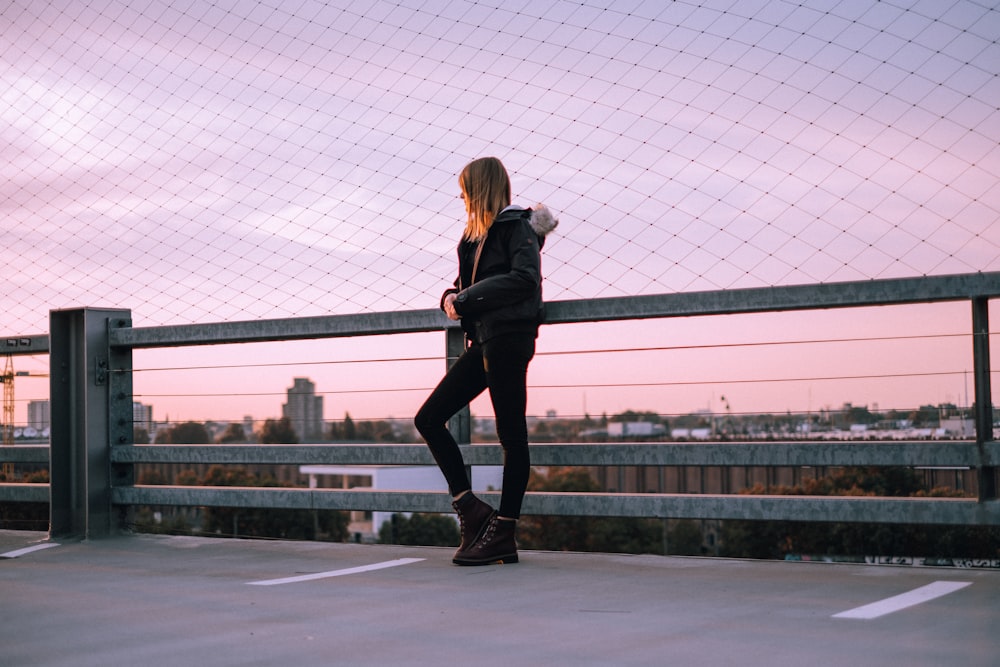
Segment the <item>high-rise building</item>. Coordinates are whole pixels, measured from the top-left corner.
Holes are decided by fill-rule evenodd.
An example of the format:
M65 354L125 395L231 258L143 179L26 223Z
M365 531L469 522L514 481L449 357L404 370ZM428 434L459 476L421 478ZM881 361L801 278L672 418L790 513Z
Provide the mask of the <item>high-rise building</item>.
M133 402L133 429L144 429L150 436L154 435L153 412L152 406L145 405L139 402ZM147 444L145 443L135 443L138 444Z
M252 442L255 441L254 434L255 436L255 423L253 417L250 415L245 415L243 419L243 428L248 442Z
M298 436L301 442L315 442L323 439L323 397L315 395L315 384L307 378L294 378L292 387L287 389L287 402L282 407L283 417L287 418Z
M50 414L50 402L47 400L33 400L28 402L28 426L35 429L40 432L49 427L51 419Z

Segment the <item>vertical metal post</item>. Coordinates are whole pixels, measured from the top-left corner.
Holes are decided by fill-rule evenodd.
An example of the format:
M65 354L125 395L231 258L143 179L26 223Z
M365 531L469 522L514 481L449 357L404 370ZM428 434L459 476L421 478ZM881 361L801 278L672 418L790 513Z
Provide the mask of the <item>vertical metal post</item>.
M131 348L109 347L108 406L110 442L110 447L125 447L134 445L135 428L133 402L133 369ZM134 463L116 463L111 465L110 473L112 486L131 486L136 484ZM112 530L124 531L134 524L134 507L121 506L112 518ZM129 315L108 318L107 327L109 332L114 329L129 328L133 325Z
M51 416L50 473L50 531L53 536L83 538L105 537L112 534L110 443L119 430L112 429L110 423L112 407L109 396L112 361L108 332L109 321L130 319L130 311L85 308L50 311L50 394Z
M471 413L470 408L467 404L449 420L448 428L457 443L461 445L471 443ZM448 370L466 350L466 342L464 332L460 327L450 327L446 330L446 366ZM471 483L472 477L472 466L466 465L466 472Z
M981 462L990 463L985 456L985 443L993 440L993 408L991 394L989 340L989 300L985 297L972 298L973 322L973 354L975 393L975 415L976 437ZM992 500L997 498L997 467L993 465L980 465L978 469L979 500Z

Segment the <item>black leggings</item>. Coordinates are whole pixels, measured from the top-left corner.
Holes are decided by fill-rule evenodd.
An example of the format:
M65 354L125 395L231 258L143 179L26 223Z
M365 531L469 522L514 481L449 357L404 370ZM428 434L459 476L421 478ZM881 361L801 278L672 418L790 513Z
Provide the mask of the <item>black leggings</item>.
M496 420L497 435L504 452L503 483L499 515L519 519L522 500L526 491L530 470L526 418L526 382L527 368L535 352L535 333L500 335L481 345L472 344L456 361L416 414L415 426L426 441L454 496L472 488L460 449L446 426L447 421L462 408L485 390L489 390Z

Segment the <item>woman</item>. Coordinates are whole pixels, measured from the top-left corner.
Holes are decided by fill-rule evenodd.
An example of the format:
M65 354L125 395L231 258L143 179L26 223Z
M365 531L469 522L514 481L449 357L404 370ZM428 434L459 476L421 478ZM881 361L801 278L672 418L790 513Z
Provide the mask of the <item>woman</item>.
M462 541L452 560L460 566L518 562L515 529L530 472L526 418L526 372L535 351L535 341L543 312L540 261L540 251L545 235L559 223L542 204L533 210L511 205L511 182L501 161L490 156L469 163L460 174L459 183L467 214L465 229L458 247L459 272L453 288L446 290L439 305L450 319L460 321L467 338L466 349L418 411L414 424L426 441L447 482L460 523ZM460 449L445 425L452 416L488 388L496 420L497 433L504 452L503 488L498 512L473 494Z

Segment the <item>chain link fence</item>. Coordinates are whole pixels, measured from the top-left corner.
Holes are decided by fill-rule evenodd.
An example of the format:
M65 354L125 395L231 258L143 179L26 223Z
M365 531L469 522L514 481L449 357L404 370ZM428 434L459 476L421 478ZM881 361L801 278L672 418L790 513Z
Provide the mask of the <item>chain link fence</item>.
M564 2L556 1L206 2L147 0L37 2L13 0L0 9L0 216L0 302L10 334L47 330L49 309L82 306L131 307L137 326L431 308L455 271L454 247L463 223L456 173L475 156L496 155L508 165L519 204L544 202L560 213L561 226L543 251L549 300L985 271L1000 269L1000 46L1000 12L988 3L963 0L932 2Z

